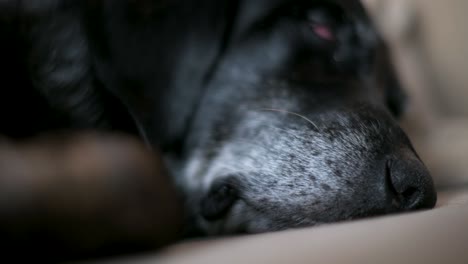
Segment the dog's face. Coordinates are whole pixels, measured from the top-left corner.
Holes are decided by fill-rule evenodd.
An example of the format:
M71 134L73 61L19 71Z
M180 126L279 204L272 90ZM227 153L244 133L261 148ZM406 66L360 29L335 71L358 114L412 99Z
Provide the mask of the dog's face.
M358 1L254 1L202 1L199 8L177 1L168 10L191 10L190 17L179 17L183 12L173 14L183 22L197 25L181 27L174 18L142 20L123 23L128 28L140 27L145 32L140 38L148 41L139 48L149 52L143 60L163 72L136 70L121 62L120 77L108 77L107 83L121 83L115 89L139 123L142 132L151 142L165 146L167 142L183 142L178 156L169 147L168 160L188 197L187 204L197 227L209 234L244 232L252 233L298 227L406 210L434 207L436 196L430 176L395 120L398 102L387 81L390 74L379 38ZM109 44L113 53L106 55L118 62L120 54L134 54L136 58L141 51L129 51L118 44ZM157 109L149 115L146 106ZM106 69L103 55L100 67ZM147 49L152 42L156 50ZM125 63L135 58L124 58ZM165 46L157 41L167 41ZM139 92L145 96L134 97Z

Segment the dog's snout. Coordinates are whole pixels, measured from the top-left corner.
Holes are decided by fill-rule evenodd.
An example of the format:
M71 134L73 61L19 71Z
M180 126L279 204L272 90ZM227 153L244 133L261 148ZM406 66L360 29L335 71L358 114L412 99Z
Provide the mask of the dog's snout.
M333 140L326 154L330 162L325 163L335 180L342 189L352 188L355 207L363 211L357 216L379 215L385 213L394 213L434 208L437 198L435 188L430 173L415 151L407 135L398 125L396 121L385 112L365 105L345 111L341 111L336 114L334 120L339 120L328 122L326 118L323 123ZM344 174L346 179L342 181L343 173L346 169L350 169ZM347 133L335 132L339 130ZM346 167L340 164L348 164Z
M429 209L434 207L437 199L436 192L430 174L424 165L416 158L414 154L405 154L393 158L388 161L386 167L386 178L385 182L390 202L389 205L393 210L402 211L412 210Z

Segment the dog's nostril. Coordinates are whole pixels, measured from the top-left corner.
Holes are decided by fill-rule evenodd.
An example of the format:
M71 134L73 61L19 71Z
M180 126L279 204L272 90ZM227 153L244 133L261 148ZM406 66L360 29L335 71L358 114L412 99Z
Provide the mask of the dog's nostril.
M386 174L388 188L391 195L391 207L398 210L412 210L434 208L436 201L436 192L429 173L423 164L419 160L411 159L398 159L388 163L387 166L387 176Z
M410 187L401 193L402 198L409 201L413 201L416 200L419 195L418 193L418 189L410 186Z
M213 185L207 194L202 200L200 206L200 210L202 217L209 221L214 221L218 220L226 215L234 204L238 199L238 192L234 185L231 182L221 181L214 184Z

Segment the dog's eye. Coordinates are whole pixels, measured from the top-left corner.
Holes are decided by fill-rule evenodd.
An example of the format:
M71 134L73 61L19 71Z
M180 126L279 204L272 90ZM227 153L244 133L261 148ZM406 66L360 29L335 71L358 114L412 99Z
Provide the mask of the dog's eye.
M318 37L326 41L333 41L336 39L335 34L332 28L326 25L318 24L311 23L310 26L314 34Z
M335 41L336 39L334 21L330 18L328 14L319 9L320 10L312 10L307 13L307 18L306 22L314 34L319 38L326 41Z
M338 38L338 32L344 23L344 15L343 11L340 7L330 3L321 2L311 4L306 4L294 5L292 9L292 15L301 25L306 27L306 38L314 37L314 40L319 39L319 40L329 44L336 42Z

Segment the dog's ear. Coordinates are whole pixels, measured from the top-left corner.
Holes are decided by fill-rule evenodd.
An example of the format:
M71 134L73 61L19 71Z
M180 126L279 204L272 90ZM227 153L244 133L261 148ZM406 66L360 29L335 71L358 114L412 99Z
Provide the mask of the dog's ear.
M388 108L395 118L400 118L403 116L406 111L408 100L408 98L400 80L394 64L391 59L391 55L388 47L384 43L380 43L379 52L377 62L377 67L378 81L383 90L384 98Z

